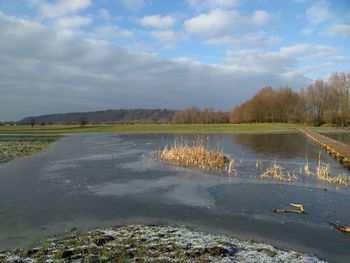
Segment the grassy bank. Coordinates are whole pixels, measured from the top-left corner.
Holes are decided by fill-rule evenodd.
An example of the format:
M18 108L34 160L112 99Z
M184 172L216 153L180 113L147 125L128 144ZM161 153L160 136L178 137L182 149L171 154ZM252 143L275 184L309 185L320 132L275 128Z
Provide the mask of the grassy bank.
M199 262L296 262L323 262L315 257L303 254L293 251L283 251L266 244L254 241L242 241L222 235L215 235L192 231L181 227L177 228L162 226L149 226L135 225L137 226L113 227L106 229L99 229L87 233L79 234L74 234L64 239L52 239L48 240L38 247L28 250L6 251L0 252L0 262L7 262L125 262Z
M280 132L293 131L301 125L276 123L277 124L187 124L183 125L175 124L164 124L160 125L154 124L118 125L88 125L83 127L70 125L61 125L39 126L32 127L30 126L12 126L8 127L2 126L0 128L0 134L62 134L69 133L92 132L114 132L147 133L222 133L265 132Z
M58 136L49 136L27 135L0 135L0 164L7 162L14 159L26 156L29 156L44 150L47 148L55 141L60 137Z

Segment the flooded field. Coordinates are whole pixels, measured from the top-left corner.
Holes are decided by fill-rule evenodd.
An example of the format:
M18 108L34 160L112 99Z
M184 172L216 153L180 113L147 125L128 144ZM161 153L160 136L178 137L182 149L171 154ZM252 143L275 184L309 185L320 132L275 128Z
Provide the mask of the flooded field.
M305 253L309 253L331 262L350 262L350 237L345 235L329 226L328 220L350 225L350 186L332 185L316 181L315 177L305 175L303 169L307 158L310 171L315 172L319 159L320 148L298 133L277 133L275 134L244 134L202 135L206 142L214 147L222 148L226 154L235 160L234 169L236 173L230 176L224 173L199 170L172 165L152 158L152 152L174 142L174 135L166 134L80 134L66 136L58 141L47 151L38 155L16 160L0 165L0 249L28 246L32 246L51 235L69 234L73 227L80 231L102 226L132 224L151 224L184 225L206 232L229 235L242 239L261 240L282 249L292 249ZM264 180L259 177L274 161L287 171L296 175L299 179L294 182L277 182L273 180ZM330 164L333 175L349 175L349 171L325 153L321 151L321 160L325 163ZM305 204L306 214L273 213L273 209L289 209L289 203ZM189 141L197 135L184 135Z
M350 133L348 132L340 132L336 133L324 133L324 135L336 140L337 140L344 143L348 145L350 145Z

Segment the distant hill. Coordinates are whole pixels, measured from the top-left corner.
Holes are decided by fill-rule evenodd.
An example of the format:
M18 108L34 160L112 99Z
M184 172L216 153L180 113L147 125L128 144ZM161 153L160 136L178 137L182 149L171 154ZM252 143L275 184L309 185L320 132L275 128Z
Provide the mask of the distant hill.
M73 113L55 114L36 116L27 117L15 123L21 125L29 125L34 121L36 125L59 124L77 124L83 120L90 124L117 124L146 123L168 123L172 122L173 115L176 111L164 109L132 109L128 110L122 109L119 110L111 110L91 112L79 112Z

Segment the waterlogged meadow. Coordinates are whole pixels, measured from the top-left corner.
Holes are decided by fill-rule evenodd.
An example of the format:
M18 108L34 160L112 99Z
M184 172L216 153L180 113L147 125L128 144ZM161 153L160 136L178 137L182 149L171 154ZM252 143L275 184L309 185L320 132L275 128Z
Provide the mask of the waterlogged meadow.
M0 164L7 162L13 159L22 157L29 156L42 151L48 147L48 146L59 138L59 136L44 136L22 135L0 135Z
M238 262L241 254L245 260L248 256L253 256L253 262L275 262L291 253L305 262L318 262L314 257L331 262L350 262L350 238L339 229L350 224L350 187L348 183L350 171L299 132L278 133L194 134L87 133L66 135L42 154L0 166L0 250L36 247L40 250L29 250L32 255L26 257L28 250L22 253L12 252L0 253L6 263L17 257L34 259L43 256L64 261L91 257L114 256L108 249L119 243L119 236L94 234L78 235L92 229L101 229L115 225L141 225L139 234L145 230L150 236L136 240L130 240L130 247L122 247L120 251L130 261L151 256L147 254L156 242L164 245L182 258L189 261L213 256L214 252L219 254L212 262ZM175 227L184 226L196 233L215 233L242 240L259 240L274 247L240 248L240 243L234 242L236 251L231 252L231 245L219 244L197 246L194 235L184 241L173 239L172 235L158 235L158 228L150 230L144 225L171 226ZM85 241L66 246L68 239L60 238L40 246L41 242L54 235L61 236L75 236L72 241ZM168 241L177 243L180 247L167 247ZM133 253L138 249L148 252L141 255ZM49 250L41 254L41 247ZM199 242L208 237L201 235ZM254 260L263 255L263 260Z
M331 158L326 158L328 153L324 152L323 162L321 159L322 151L323 150L319 149L318 162L314 162L312 169L308 160L308 153L305 152L305 160L299 160L297 165L289 160L260 159L264 156L260 154L256 157L243 158L246 152L242 151L241 156L236 153L227 154L223 151L224 147L223 142L219 139L214 140L210 136L200 135L195 136L191 135L181 135L175 137L173 144L166 144L164 148L156 151L151 155L155 158L173 165L195 168L210 171L216 171L223 175L231 176L233 175L273 181L280 182L305 182L330 184L347 186L350 185L350 177L346 169L341 169L341 165L334 162ZM253 135L254 138L259 135ZM239 138L240 134L235 137ZM311 155L316 156L312 152ZM288 137L288 134L283 135ZM246 170L251 168L251 171Z

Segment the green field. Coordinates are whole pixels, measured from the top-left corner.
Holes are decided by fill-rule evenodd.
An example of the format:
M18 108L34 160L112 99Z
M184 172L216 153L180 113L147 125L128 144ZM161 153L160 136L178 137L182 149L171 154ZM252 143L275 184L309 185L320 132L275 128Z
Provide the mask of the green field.
M124 125L88 125L83 127L79 126L67 125L33 126L7 126L9 127L1 126L0 129L0 134L65 134L70 133L93 132L114 132L137 133L235 133L258 132L281 132L292 131L299 127L307 127L294 124L283 124L278 123L274 124L187 124L182 125L178 124L146 124Z

